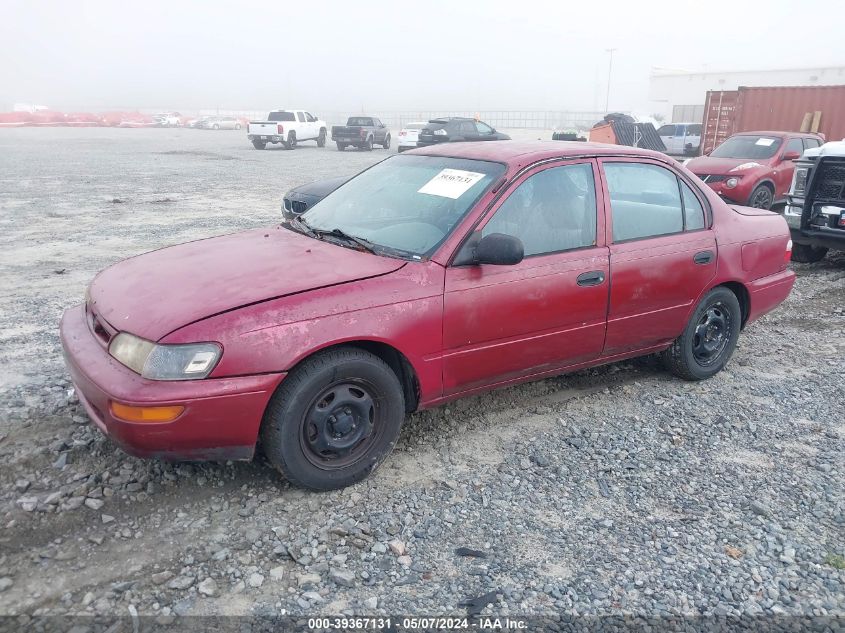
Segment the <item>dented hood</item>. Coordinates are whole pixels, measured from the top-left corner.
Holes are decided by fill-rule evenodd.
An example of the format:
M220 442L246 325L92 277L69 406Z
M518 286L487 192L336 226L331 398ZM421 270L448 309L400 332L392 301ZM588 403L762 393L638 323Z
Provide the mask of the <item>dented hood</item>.
M244 232L192 242L155 251L121 261L100 273L90 285L90 304L94 312L117 330L124 331L155 341L183 326L222 312L274 298L386 274L401 268L405 262L351 249L311 238L281 227L276 227Z

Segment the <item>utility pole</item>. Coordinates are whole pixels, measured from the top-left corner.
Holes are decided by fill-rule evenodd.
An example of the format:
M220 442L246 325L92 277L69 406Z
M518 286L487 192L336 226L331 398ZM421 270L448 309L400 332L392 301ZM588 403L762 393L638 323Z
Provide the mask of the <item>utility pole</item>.
M605 111L607 114L609 107L609 99L611 83L612 64L613 60L613 53L618 49L614 48L604 49L609 55L609 61L608 72L607 85L606 98Z

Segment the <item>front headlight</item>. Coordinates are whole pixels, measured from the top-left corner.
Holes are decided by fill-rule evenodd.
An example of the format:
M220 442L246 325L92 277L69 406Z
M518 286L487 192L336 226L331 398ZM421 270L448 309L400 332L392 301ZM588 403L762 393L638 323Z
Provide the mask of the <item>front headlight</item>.
M794 174L791 193L794 195L801 196L805 193L809 169L805 167L806 168L796 168Z
M736 187L739 182L739 178L734 177L726 180L726 184L725 182L727 188L732 188Z
M207 377L214 368L222 353L221 347L215 343L197 343L177 345L168 345L158 344L122 331L112 341L109 346L109 354L118 361L145 378L152 380L184 380L201 379Z

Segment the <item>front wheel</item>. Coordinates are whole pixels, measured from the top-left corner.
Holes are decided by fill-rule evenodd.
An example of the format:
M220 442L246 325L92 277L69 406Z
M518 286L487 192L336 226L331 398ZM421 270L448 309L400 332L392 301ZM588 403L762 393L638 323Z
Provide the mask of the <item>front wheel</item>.
M321 148L325 147L326 141L326 131L325 129L321 129L317 139L317 146Z
M791 260L800 263L813 263L822 260L826 255L828 251L828 248L815 246L807 244L793 244Z
M219 124L214 123L216 124L213 125L213 129L215 130L219 130Z
M694 381L710 378L724 368L734 351L740 331L742 315L738 299L732 291L724 287L717 287L709 292L698 305L684 331L663 354L664 363L671 372L684 379Z
M345 487L362 480L378 467L392 450L398 437L405 413L403 391L396 375L382 359L366 351L352 347L344 347L317 353L294 369L282 383L272 398L262 421L261 440L264 452L271 463L294 485L317 490L331 490Z
M383 146L384 149L389 149L390 147L391 139L390 134L387 134L384 141Z
M236 130L240 130L242 127L240 123L236 123L234 129Z
M772 188L765 184L761 184L754 189L749 197L747 206L764 209L771 209L774 199L774 194Z
M255 149L262 150L264 150L266 146L266 143L258 140L253 140L252 143Z

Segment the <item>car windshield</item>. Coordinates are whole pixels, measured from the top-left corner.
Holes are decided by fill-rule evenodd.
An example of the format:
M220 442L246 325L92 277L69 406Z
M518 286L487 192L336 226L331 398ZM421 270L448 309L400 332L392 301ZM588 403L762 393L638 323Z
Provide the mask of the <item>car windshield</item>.
M743 135L729 138L712 152L709 156L717 158L746 159L767 159L773 157L778 150L782 142L780 138L774 137L751 135Z
M360 117L349 117L347 124L349 126L373 126L372 118Z
M279 111L269 113L268 121L295 121L295 117L293 112Z
M338 231L371 242L377 252L381 246L385 251L399 251L405 255L421 257L431 254L445 239L491 184L506 171L504 165L492 162L432 156L395 156L376 165L357 176L326 197L301 217L307 226L320 231Z

